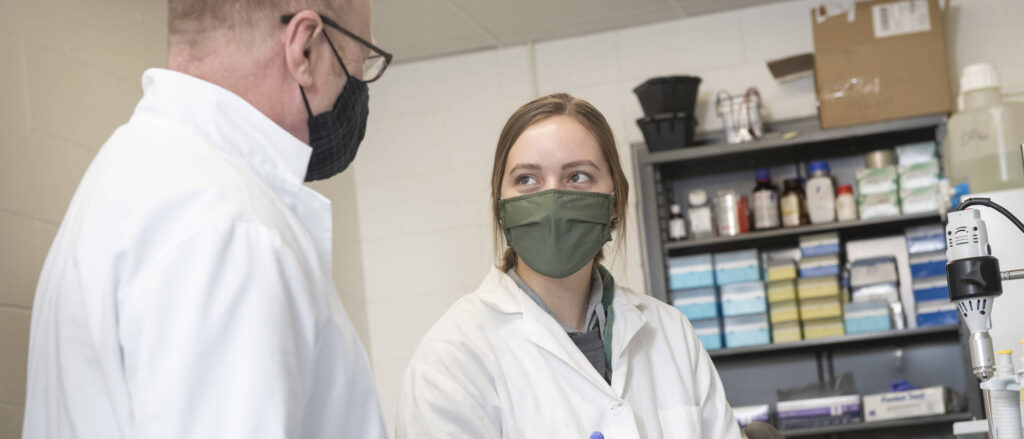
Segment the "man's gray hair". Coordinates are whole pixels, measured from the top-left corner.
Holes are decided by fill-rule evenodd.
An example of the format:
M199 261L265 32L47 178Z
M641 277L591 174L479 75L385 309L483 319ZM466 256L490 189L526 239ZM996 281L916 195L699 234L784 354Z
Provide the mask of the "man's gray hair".
M215 30L226 31L256 29L279 24L279 16L297 12L303 9L310 9L329 15L334 14L341 2L328 0L168 0L168 35L172 43L201 41L203 34Z

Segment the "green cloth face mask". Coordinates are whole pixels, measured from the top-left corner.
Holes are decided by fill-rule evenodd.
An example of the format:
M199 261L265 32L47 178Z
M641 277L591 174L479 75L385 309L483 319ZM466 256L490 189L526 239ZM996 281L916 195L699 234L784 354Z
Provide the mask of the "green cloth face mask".
M593 259L605 243L611 240L611 228L614 196L608 194L553 189L501 200L498 203L501 225L507 242L530 268L550 278L564 278L578 271Z

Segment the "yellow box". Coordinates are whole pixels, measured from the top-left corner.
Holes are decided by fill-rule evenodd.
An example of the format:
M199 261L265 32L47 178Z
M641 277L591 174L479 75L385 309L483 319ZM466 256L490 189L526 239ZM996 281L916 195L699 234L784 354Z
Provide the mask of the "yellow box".
M799 310L801 317L804 321L829 318L842 317L842 307L839 297L828 297L824 298L819 298L804 300L800 300L799 305Z
M775 263L768 266L767 273L767 280L772 281L791 280L797 278L797 267L794 261L786 261L788 262Z
M842 319L823 319L825 320L805 321L803 326L804 338L808 340L833 337L837 337L845 335L845 331Z
M803 339L800 322L786 322L788 323L773 324L772 331L773 343L782 343L798 341Z
M823 297L840 296L840 287L838 278L834 276L826 276L828 277L806 278L799 279L797 288L798 296L801 300Z
M769 282L767 290L767 296L769 303L781 302L795 300L797 297L796 283L792 280L782 280L784 281Z
M770 322L774 324L776 323L798 321L800 320L800 316L798 304L794 299L789 301L770 303Z

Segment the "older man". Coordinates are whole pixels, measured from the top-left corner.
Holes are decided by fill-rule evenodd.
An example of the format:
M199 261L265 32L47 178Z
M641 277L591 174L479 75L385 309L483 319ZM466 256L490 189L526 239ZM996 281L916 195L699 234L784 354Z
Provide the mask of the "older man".
M79 186L45 264L36 295L31 331L24 436L28 438L384 438L377 396L366 355L338 299L331 274L331 214L329 201L302 183L335 175L349 165L364 134L367 111L367 83L379 78L391 56L370 44L369 0L169 0L169 70L150 69L142 77L144 95L129 122L117 130L99 152Z

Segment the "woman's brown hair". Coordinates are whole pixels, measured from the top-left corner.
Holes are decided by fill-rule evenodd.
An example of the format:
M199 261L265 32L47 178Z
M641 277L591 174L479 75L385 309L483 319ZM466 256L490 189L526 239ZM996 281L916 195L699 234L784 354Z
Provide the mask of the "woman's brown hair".
M625 236L626 211L628 200L628 183L621 166L613 134L605 118L594 106L587 102L564 93L558 93L538 98L524 105L511 115L499 136L492 173L492 188L491 192L495 254L499 266L504 272L516 266L517 257L514 250L508 246L501 228L498 202L501 198L501 189L509 154L512 147L525 130L534 124L551 117L564 115L572 118L581 124L596 140L611 171L615 201L612 228L616 233L616 241L621 249ZM603 249L595 258L595 262L599 262L603 257Z

